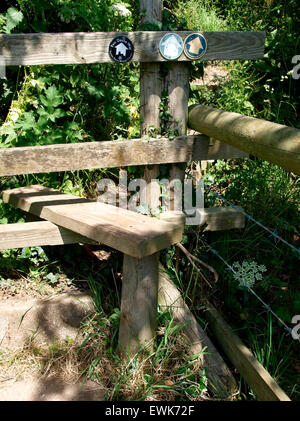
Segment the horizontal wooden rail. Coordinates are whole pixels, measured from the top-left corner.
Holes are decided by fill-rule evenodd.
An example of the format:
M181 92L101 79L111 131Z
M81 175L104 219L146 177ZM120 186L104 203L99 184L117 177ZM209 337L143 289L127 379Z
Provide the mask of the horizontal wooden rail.
M199 132L218 139L219 140L253 155L275 164L300 176L300 130L260 119L246 116L237 113L229 112L201 105L197 105L190 108L188 121L189 127Z
M182 136L171 141L165 138L146 140L139 139L131 140L123 140L67 144L0 149L0 176L10 176L15 175L89 169L158 164L220 159L235 158L247 156L246 154L221 142L216 141L210 144L208 136Z
M40 221L36 222L31 222L11 224L0 224L0 250L28 247L43 246L49 246L78 243L89 243L92 241L74 232L58 226L47 221Z
M194 220L198 220L197 224L194 225L204 226L203 231L217 231L235 229L241 229L245 227L245 217L243 213L243 208L238 206L234 209L228 205L224 207L202 208L197 208L194 216ZM160 219L171 222L176 223L187 224L186 218L184 213L180 211L167 211L160 214Z
M85 33L81 32L69 33L42 33L20 34L0 34L0 53L4 58L7 65L30 65L65 64L103 63L112 61L109 55L109 44L116 36L123 35L128 37L134 44L134 55L132 61L139 62L159 62L166 61L159 53L159 43L165 32L155 31L149 32L141 31L139 32L103 32ZM207 39L207 51L201 60L257 59L263 57L264 51L265 33L258 31L246 31L240 32L201 32ZM187 31L179 31L178 34L184 39L193 32ZM183 61L191 61L184 53L178 60Z
M236 335L235 335L230 327L217 310L208 302L206 302L204 314L210 329L227 356L243 377L247 383L254 392L260 401L290 401L290 399L265 369L258 361L253 354Z

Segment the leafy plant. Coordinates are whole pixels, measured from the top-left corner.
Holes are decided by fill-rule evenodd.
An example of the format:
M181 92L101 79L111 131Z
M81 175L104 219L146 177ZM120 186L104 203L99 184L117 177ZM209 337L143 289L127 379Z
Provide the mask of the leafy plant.
M255 284L256 281L262 280L262 273L268 269L263 265L259 265L254 261L246 262L248 261L243 261L242 264L238 262L233 263L232 267L234 271L233 276L235 280L239 282L239 287L244 288L252 288Z
M13 29L14 29L23 21L24 17L23 13L15 8L16 7L10 7L5 14L0 14L0 32L3 32L7 34L11 33Z

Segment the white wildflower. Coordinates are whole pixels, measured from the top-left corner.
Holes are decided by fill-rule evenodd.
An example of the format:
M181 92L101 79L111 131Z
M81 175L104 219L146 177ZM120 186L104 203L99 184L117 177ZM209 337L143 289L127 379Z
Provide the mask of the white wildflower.
M116 4L112 6L112 9L117 12L123 16L127 16L131 15L131 11L124 6L125 5L118 3L120 4Z

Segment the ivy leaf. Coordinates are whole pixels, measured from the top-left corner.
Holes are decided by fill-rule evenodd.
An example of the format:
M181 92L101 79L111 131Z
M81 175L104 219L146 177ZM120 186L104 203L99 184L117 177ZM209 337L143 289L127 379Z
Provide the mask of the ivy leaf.
M23 17L24 17L22 12L13 7L12 7L7 10L6 19L6 24L4 28L5 33L9 34L23 19Z

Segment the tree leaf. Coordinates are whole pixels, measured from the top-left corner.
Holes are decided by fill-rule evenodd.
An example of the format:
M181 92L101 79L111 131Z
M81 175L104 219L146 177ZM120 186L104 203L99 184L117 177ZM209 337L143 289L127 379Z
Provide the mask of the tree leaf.
M5 33L9 33L23 20L23 16L24 17L22 12L13 7L12 7L7 10L6 19L6 24L4 28Z
M33 113L29 112L25 112L15 123L16 127L19 128L23 131L29 130L33 128L35 126L36 122Z

